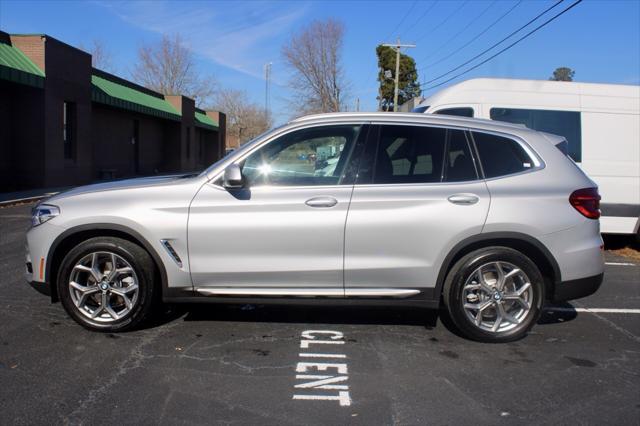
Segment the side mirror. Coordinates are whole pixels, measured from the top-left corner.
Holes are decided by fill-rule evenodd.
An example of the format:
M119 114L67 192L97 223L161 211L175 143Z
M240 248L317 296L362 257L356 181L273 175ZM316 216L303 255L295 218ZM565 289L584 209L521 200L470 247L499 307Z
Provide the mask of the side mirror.
M227 189L241 189L244 185L242 173L240 166L237 164L231 164L225 169L223 177L223 186Z

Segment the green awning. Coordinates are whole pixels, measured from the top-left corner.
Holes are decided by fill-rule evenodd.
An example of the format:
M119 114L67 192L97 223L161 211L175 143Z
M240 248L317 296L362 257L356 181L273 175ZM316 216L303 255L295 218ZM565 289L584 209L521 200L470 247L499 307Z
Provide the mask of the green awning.
M124 109L173 120L181 120L180 113L168 102L160 97L153 96L140 90L115 82L94 74L92 77L92 101Z
M36 65L21 51L17 48L8 44L0 43L0 79L8 80L14 82L40 88L44 88L44 79L45 75L43 71Z
M213 130L218 130L219 126L217 122L215 121L205 113L200 112L196 110L195 115L196 125Z

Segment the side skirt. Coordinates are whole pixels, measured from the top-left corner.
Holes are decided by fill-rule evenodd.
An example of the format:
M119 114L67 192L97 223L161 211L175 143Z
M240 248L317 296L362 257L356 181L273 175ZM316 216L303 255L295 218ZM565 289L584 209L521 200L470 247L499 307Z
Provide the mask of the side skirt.
M349 290L325 288L302 288L298 289L284 288L209 288L198 288L194 291L189 288L179 289L171 289L163 295L163 301L167 303L218 303L241 304L251 303L256 304L327 305L352 305L375 306L393 305L400 306L413 306L431 308L439 308L439 300L431 298L434 289L408 289L358 288Z

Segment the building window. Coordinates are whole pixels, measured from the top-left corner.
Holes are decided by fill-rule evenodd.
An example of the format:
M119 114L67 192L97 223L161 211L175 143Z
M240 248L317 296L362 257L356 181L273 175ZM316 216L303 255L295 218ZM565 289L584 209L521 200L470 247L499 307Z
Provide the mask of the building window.
M192 128L188 127L186 129L186 157L189 159L191 156L191 129Z
M493 120L509 122L510 123L523 124L531 129L550 133L563 136L568 140L568 154L575 162L581 162L581 119L580 112L574 111L544 110L523 109L509 108L491 108L489 117Z
M204 151L205 133L202 131L199 132L198 151L198 159L201 161L205 160L204 159Z
M75 160L75 136L74 132L75 128L75 116L76 112L75 103L66 101L63 104L63 135L64 157L66 159Z

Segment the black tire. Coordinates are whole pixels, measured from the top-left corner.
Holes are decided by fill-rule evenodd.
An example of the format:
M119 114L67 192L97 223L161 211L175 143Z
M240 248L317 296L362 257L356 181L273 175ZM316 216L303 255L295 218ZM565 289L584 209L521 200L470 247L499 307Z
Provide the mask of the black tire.
M57 279L57 287L59 298L67 313L77 322L84 327L90 330L106 332L118 332L131 330L141 325L151 314L153 306L157 297L154 284L155 280L155 265L148 252L136 244L123 239L112 237L94 237L79 244L67 253L62 262ZM95 320L82 313L73 301L69 284L72 271L77 263L86 256L96 252L104 252L113 253L128 262L135 273L137 280L138 290L135 302L128 312L120 318L107 323Z
M443 291L443 298L446 312L457 329L464 337L481 342L496 343L510 342L524 337L537 321L541 313L544 299L544 282L540 271L530 259L519 251L510 248L497 246L479 249L466 255L456 262L449 272L446 278ZM477 325L469 318L465 309L464 288L465 284L472 274L482 265L490 264L492 262L503 262L513 265L526 274L531 285L531 297L529 311L520 318L521 322L511 329L503 331L493 331L484 329ZM510 321L507 326L512 326Z

